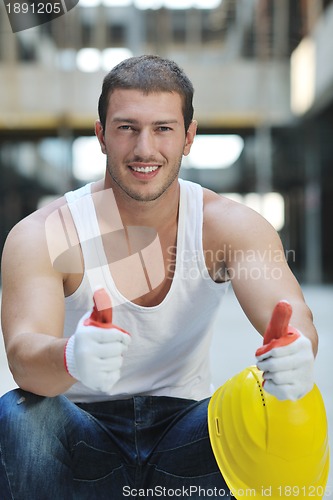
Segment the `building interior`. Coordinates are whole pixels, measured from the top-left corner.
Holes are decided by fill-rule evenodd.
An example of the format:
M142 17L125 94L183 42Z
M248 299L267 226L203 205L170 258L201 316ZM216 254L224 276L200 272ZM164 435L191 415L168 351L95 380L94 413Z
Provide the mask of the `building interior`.
M13 33L4 5L0 10L0 214L0 249L11 227L49 196L55 196L101 175L101 155L86 167L76 168L75 152L94 135L94 123L97 117L97 101L103 77L115 63L131 55L156 54L173 59L183 67L193 81L195 89L195 116L199 124L199 134L216 141L207 149L225 152L226 158L217 155L209 162L204 154L183 165L182 176L223 194L229 194L263 212L266 217L269 212L291 257L288 262L300 281L311 283L330 283L333 279L333 235L331 229L333 182L332 158L333 94L332 40L333 16L332 2L327 0L135 0L81 0L78 4L64 15L46 23L40 13L39 26ZM241 152L235 156L229 154L237 145L218 141L238 138Z

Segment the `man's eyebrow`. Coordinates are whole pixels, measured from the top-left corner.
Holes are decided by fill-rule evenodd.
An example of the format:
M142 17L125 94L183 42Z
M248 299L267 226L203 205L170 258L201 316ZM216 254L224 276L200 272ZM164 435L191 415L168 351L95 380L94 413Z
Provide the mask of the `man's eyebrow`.
M115 123L122 122L130 123L134 124L138 123L138 121L133 119L120 117L114 117L112 120L112 122L117 122Z
M129 118L121 117L113 117L112 122L116 123L120 123L139 124L139 120ZM152 122L152 125L158 126L159 125L173 124L177 124L179 120L175 119L167 119L163 120L159 120Z
M178 122L178 120L176 119L168 119L166 120L161 120L155 121L154 120L153 125L158 125L173 124L177 124Z

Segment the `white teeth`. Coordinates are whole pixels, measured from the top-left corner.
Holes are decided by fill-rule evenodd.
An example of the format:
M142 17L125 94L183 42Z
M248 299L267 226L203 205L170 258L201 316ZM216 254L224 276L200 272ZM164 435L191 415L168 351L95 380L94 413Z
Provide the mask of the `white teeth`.
M131 167L134 171L139 172L146 173L150 173L157 170L158 168L158 166L147 166L145 167Z

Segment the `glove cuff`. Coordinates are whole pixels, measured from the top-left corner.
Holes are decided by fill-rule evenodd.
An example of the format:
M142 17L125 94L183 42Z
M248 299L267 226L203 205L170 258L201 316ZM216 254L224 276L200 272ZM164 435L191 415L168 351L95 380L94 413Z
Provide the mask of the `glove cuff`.
M68 373L68 374L77 379L78 379L78 375L76 367L75 357L74 353L75 335L72 335L68 340L65 346L64 351L64 362L65 368Z

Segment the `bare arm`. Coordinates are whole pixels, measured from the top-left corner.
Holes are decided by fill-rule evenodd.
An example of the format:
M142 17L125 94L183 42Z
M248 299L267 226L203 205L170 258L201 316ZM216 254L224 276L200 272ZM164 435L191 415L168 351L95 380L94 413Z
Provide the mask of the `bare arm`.
M52 267L45 235L45 227L43 216L37 213L22 221L12 230L7 239L2 258L2 327L9 366L16 382L21 388L40 395L53 396L65 391L76 381L68 375L64 367L63 352L66 341L63 337L64 303L63 276Z
M257 213L239 204L220 198L212 201L207 211L210 222L209 227L215 229L215 235L211 237L214 248L223 247L225 261L234 291L241 306L254 327L263 335L271 317L275 305L281 300L288 300L292 306L293 312L291 319L291 324L311 340L314 354L317 353L318 339L311 312L305 302L302 291L285 258L285 253L278 235L273 227Z

